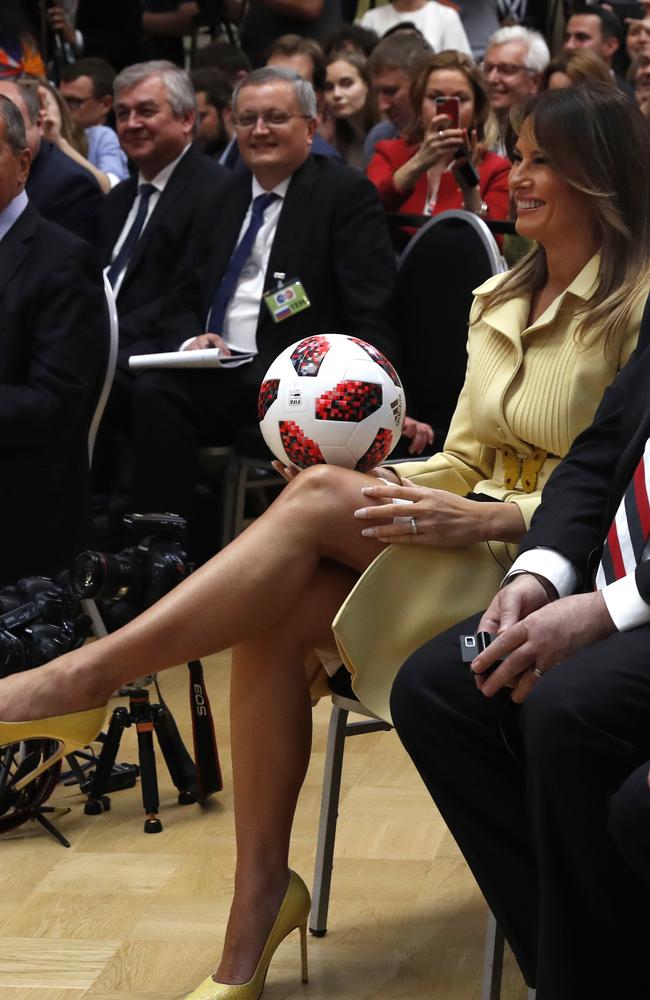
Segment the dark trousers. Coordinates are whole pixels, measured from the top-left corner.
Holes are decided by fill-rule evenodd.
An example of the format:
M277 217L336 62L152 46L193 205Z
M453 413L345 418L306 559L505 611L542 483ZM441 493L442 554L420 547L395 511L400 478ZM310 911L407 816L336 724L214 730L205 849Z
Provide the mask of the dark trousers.
M539 1000L647 1000L650 996L650 890L629 867L617 849L608 830L609 803L633 770L650 757L650 626L615 635L556 666L538 684L520 709L513 705L505 691L488 700L476 688L468 667L460 663L458 635L475 631L478 615L428 642L406 662L395 681L391 702L393 719L400 736L470 866L494 914L510 942L528 984L537 987Z
M202 445L232 444L241 426L256 424L258 387L245 384L238 372L210 369L203 371L145 371L134 379L131 389L134 458L133 469L133 509L151 511L169 511L183 515L190 521L190 537L195 556L205 557L210 551L200 552L205 540L208 549L215 550L211 541L197 537L202 532L197 507L196 487L201 478L199 452ZM213 538L217 538L217 517L215 512Z

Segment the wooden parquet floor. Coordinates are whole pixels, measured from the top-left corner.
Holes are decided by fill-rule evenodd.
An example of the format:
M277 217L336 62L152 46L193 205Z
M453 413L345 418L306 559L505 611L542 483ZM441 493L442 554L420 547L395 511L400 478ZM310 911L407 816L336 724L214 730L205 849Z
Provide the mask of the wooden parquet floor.
M64 850L33 823L0 837L0 1000L178 1000L214 969L228 914L234 864L234 839L227 722L228 654L207 661L206 665L226 788L205 807L180 806L159 754L162 834L144 835L139 787L112 795L112 811L96 817L84 816L79 794L60 786L49 804L72 806L72 812L56 821L73 846ZM300 984L297 933L284 942L271 966L264 996L270 1000L371 1000L479 1000L486 907L473 879L394 732L353 737L347 741L328 932L323 939L309 939L310 983ZM314 753L298 810L292 845L292 866L311 884L329 707L325 700L315 710ZM190 746L186 667L162 675L162 689ZM502 1000L524 1000L527 991L511 958L506 967ZM126 732L118 760L137 761L134 731Z

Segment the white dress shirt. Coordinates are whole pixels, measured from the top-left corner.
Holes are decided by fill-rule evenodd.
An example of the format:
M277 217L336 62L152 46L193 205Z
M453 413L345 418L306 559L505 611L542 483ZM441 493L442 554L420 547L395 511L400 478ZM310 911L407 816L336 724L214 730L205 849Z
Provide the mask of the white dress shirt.
M256 236L251 253L241 273L235 291L226 308L222 336L228 347L235 351L257 353L256 334L260 308L264 308L262 298L265 291L264 283L271 251L284 201L291 177L287 178L267 193L253 176L252 181L251 202L243 221L237 241L238 245L248 227L252 212L252 202L257 196L273 192L277 197L266 209L263 222ZM296 275L285 275L290 279Z
M161 195L170 179L176 167L189 150L191 143L187 144L180 155L160 171L151 181L147 181L140 173L138 177L138 190L142 184L151 184L156 190L150 194L147 213L139 238L141 238ZM133 202L122 229L112 251L110 260L113 261L119 252L136 217L140 202L140 194L138 193ZM127 260L124 267L117 277L114 286L114 295L118 295L128 264Z

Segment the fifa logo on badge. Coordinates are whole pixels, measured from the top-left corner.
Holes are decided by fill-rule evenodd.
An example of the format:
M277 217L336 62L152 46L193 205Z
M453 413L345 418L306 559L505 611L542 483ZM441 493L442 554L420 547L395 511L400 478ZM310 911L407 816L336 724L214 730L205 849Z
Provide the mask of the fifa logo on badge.
M394 419L396 427L400 427L402 422L402 402L401 397L400 399L396 399L390 404Z
M287 393L287 406L290 408L302 408L303 403L302 400L302 392L300 388L290 388Z

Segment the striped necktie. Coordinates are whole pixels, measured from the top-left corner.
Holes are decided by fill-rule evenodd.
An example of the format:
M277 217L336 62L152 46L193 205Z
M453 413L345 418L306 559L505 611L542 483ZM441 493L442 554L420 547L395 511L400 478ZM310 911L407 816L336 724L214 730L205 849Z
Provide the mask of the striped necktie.
M608 532L599 566L596 575L595 588L600 589L634 571L640 561L650 534L650 438L646 443L643 455L624 494Z

